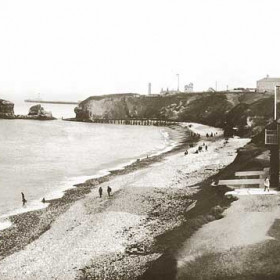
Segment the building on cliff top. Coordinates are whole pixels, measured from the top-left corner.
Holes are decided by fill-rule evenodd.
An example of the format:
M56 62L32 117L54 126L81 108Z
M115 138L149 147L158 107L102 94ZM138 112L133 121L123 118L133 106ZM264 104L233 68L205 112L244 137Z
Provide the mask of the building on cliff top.
M173 89L171 90L170 91L168 87L165 91L163 88L162 88L160 92L160 95L173 95L178 93L178 91Z
M276 86L280 86L280 78L272 78L267 75L266 77L257 81L257 91L260 92L269 92L274 93L275 88Z
M193 83L190 83L184 86L184 92L187 93L192 93L193 91L194 86Z

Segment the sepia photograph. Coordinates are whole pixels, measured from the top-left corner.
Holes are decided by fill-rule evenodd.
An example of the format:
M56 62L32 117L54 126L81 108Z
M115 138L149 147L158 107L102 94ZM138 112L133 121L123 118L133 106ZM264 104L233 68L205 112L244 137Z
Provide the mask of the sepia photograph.
M280 280L280 184L279 180L280 110L280 0L33 0L0 0L0 280Z

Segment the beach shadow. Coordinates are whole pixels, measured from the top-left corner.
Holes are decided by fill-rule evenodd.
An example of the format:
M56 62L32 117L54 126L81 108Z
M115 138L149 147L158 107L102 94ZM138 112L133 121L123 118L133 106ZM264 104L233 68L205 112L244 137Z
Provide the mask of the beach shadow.
M278 240L280 240L280 219L275 219L274 223L273 223L268 232L268 235Z
M154 261L152 265L138 280L171 280L176 279L177 271L177 261L172 253L165 253L159 258L155 261Z
M229 206L230 202L224 195L225 189L221 190L217 188L214 189L207 183L202 189L191 198L197 202L195 207L186 213L185 212L186 221L179 226L156 237L155 251L164 253L156 261L152 262L144 274L136 280L173 280L177 279L178 270L177 266L178 252L188 238L203 225L208 222L217 219L213 210L214 210L217 205ZM205 181L209 183L209 179Z

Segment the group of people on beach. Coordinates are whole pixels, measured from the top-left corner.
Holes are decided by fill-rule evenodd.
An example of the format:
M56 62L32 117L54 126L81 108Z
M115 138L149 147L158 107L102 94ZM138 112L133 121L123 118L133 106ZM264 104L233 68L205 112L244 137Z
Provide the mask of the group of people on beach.
M190 136L193 138L199 139L201 135L198 133L190 132Z
M208 150L208 147L204 142L202 146L198 146L198 149L193 153L197 154L201 152L203 152L203 150L206 151ZM188 151L187 149L184 153L184 155L188 155ZM190 144L190 147L193 147L193 144Z
M107 188L107 193L109 198L111 195L112 189L109 185ZM101 199L103 192L103 191L102 187L99 187L98 193L99 191L99 196Z
M218 134L218 132L214 133L212 132L210 133L206 133L206 137L208 138L209 137L215 137L213 136Z
M24 205L28 202L27 201L23 192L21 192L23 206L26 206ZM108 197L111 197L112 189L109 185L107 188L107 191ZM101 186L98 191L99 191L99 196L101 199L103 192L103 190ZM46 202L45 198L43 198L42 201L42 203L45 203Z

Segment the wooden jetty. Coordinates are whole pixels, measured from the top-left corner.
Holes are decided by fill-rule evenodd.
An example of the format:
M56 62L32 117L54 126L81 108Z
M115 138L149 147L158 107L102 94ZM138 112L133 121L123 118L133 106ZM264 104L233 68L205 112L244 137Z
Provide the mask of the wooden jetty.
M90 121L94 123L111 124L129 125L133 125L152 126L165 126L174 125L180 122L171 120L149 119L93 119Z

